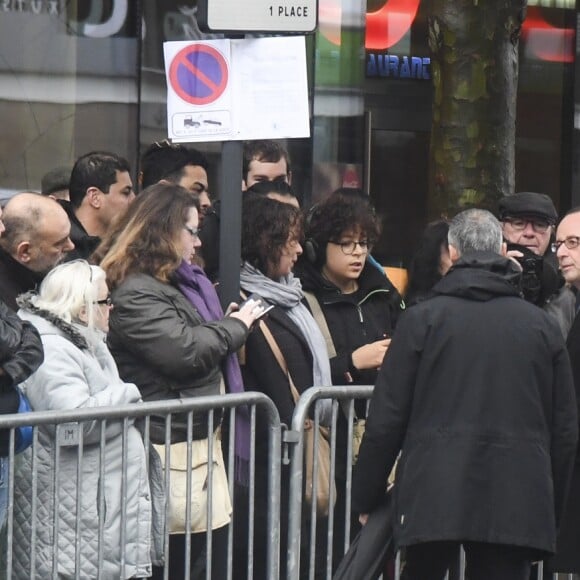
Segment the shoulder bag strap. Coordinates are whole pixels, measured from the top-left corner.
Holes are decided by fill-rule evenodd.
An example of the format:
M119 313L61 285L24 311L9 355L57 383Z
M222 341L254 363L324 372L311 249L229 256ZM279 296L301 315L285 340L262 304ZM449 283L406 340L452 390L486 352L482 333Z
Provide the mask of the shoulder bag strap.
M310 308L312 314L324 337L329 358L334 358L337 354L327 322L318 300L312 292L303 292Z
M272 333L263 320L259 320L259 327L262 332L264 337L282 370L287 377L289 381L291 393L295 403L299 400L299 394L290 375L286 361L282 352Z

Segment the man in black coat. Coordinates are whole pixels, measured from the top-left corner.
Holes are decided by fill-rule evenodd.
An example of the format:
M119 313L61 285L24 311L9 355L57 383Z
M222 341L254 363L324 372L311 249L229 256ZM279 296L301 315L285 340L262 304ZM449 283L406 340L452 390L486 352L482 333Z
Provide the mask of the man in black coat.
M17 296L28 291L35 289L49 271L64 259L66 254L75 247L70 238L71 225L66 213L55 199L35 193L23 192L12 197L6 205L3 214L5 229L0 240L0 299L15 312L18 308L16 301Z
M558 538L557 552L555 557L547 564L547 568L552 572L580 573L580 454L577 453L570 489ZM564 217L557 229L556 241L553 245L558 259L560 269L567 283L576 289L580 288L580 208L575 208ZM577 313L567 339L567 347L570 357L578 401L580 401L580 317Z
M542 310L520 298L520 268L505 256L500 223L485 210L468 210L453 218L449 233L449 247L454 266L434 288L435 295L402 314L376 384L353 482L353 509L364 517L378 504L386 486L387 476L401 450L394 493L394 538L398 547L406 547L405 580L441 580L462 543L465 547L469 580L523 580L529 578L531 562L556 550L556 531L570 480L578 436L577 410L569 359L561 333L555 321Z
M22 320L0 299L0 415L17 413L20 405L20 397L16 386L28 378L43 362L44 354L40 337L35 328L29 323ZM10 443L10 429L0 429L0 530L4 526L7 510L8 482L8 461L4 458L8 456ZM5 232L4 223L0 220L0 236ZM0 208L0 219L3 211Z

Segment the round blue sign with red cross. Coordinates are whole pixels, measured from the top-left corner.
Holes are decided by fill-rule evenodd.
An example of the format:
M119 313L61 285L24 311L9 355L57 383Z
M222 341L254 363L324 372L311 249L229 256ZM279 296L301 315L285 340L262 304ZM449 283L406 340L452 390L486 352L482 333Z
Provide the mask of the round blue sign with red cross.
M194 44L186 47L177 53L171 62L169 76L171 87L180 98L189 103L196 105L203 105L211 103L219 98L226 89L228 81L228 69L226 60L220 52L211 46L203 44Z

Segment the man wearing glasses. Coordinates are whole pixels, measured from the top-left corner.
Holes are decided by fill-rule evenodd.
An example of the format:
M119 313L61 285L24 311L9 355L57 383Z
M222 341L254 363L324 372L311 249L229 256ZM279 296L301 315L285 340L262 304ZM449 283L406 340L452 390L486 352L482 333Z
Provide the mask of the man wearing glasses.
M503 237L508 244L508 255L516 259L523 268L522 288L525 299L541 307L557 321L565 338L574 320L574 294L564 285L564 280L558 271L556 260L550 246L558 215L551 198L544 194L532 192L521 192L503 197L499 203L499 218L502 224Z
M580 553L578 549L578 539L580 535L580 466L578 451L568 498L561 525L557 546L557 553L553 561L549 563L549 572L580 573ZM576 289L580 288L580 208L574 208L562 220L557 229L555 241L552 245L558 261L559 266L566 283ZM567 338L567 349L570 357L577 398L580 402L580 317L576 316Z

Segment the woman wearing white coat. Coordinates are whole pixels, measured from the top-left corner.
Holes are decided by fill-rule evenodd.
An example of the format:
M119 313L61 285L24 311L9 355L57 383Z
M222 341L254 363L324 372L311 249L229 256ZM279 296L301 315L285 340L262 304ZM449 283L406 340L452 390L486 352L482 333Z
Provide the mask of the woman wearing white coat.
M79 578L96 578L101 566L101 578L109 579L150 577L152 564L158 564L162 535L162 517L157 520L156 497L162 502L161 473L158 457L152 454L149 476L144 444L140 433L130 420L124 443L123 420L107 420L104 430L105 438L104 461L101 467L101 421L82 423L82 459L79 463L79 445L58 445L54 426L39 427L38 445L28 450L15 474L15 485L19 492L15 494L13 572L17 578L52 578L54 565L59 578L75 578L78 557ZM23 385L34 410L65 410L136 403L142 399L135 384L122 382L105 342L111 303L103 269L78 260L58 266L46 276L37 293L21 296L19 316L34 325L40 334L45 352L45 361ZM33 453L36 455L36 522L31 522ZM35 530L36 545L32 554L32 534ZM124 444L128 461L123 465ZM80 541L78 553L76 548L77 534ZM126 505L122 506L124 486ZM122 553L125 565L121 570ZM99 565L99 551L103 559ZM58 533L55 539L55 521Z

